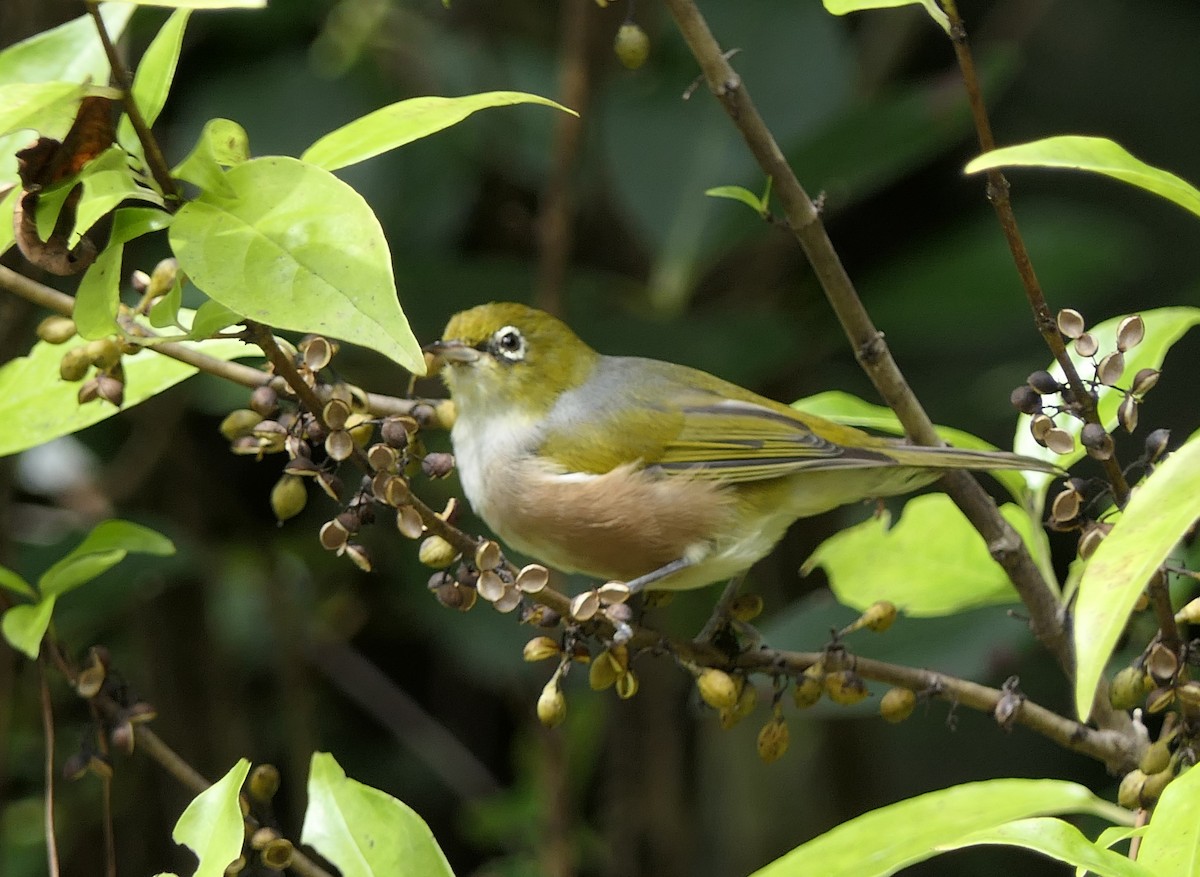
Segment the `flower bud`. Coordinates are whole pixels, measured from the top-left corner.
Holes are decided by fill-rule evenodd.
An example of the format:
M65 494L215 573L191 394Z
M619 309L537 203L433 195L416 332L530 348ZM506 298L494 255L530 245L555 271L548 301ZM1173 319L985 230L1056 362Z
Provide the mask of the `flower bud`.
M276 483L271 492L270 499L271 508L280 523L299 514L305 508L307 497L307 492L301 478L294 475L284 474Z
M750 622L762 613L764 606L762 597L757 594L743 594L736 597L732 602L729 608L729 613L732 618L744 622Z
M1044 370L1040 370L1032 373L1027 377L1027 385L1040 395L1049 395L1059 392L1061 388L1061 382L1054 377L1050 372Z
M273 764L264 763L256 766L252 769L246 784L247 791L252 799L262 803L266 803L272 800L279 788L281 779L279 770Z
M619 28L614 41L614 51L623 66L631 70L635 70L641 67L648 58L650 47L649 39L642 27L628 20Z
M786 752L789 742L789 734L788 727L779 711L761 729L757 739L757 753L764 763L771 763L779 759Z
M567 711L566 702L559 685L559 680L557 674L545 685L537 702L536 709L537 715L542 724L548 728L556 727L565 719Z
M916 694L911 689L900 687L893 687L886 692L880 701L880 716L890 723L898 723L903 721L911 715L916 705Z
M432 535L421 542L418 554L420 562L434 569L441 569L450 565L459 556L459 552L446 540L442 536Z
M236 409L228 414L222 421L219 428L221 435L229 441L251 435L253 431L264 419L258 412L248 409Z
M76 382L83 379L92 364L84 347L75 347L66 351L61 358L59 368L60 377L65 381Z
M1138 768L1126 774L1120 782L1118 793L1118 804L1128 809L1137 809L1141 807L1141 797L1142 789L1148 776Z
M561 655L562 649L556 641L546 636L539 636L533 638L526 643L523 650L523 659L528 662L536 662Z
M77 334L77 328L75 323L71 318L57 315L47 317L40 322L36 330L37 336L42 340L50 344L58 345L67 342Z
M825 692L832 701L838 704L847 706L855 704L866 698L869 692L863 679L855 672L847 669L826 674L824 682Z

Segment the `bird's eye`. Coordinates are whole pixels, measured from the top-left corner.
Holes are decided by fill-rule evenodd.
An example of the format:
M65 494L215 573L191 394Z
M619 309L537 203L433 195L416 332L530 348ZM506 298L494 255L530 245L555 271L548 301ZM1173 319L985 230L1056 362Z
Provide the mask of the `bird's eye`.
M495 352L506 359L514 362L523 359L525 354L525 338L518 329L508 325L496 332L493 337L493 348Z

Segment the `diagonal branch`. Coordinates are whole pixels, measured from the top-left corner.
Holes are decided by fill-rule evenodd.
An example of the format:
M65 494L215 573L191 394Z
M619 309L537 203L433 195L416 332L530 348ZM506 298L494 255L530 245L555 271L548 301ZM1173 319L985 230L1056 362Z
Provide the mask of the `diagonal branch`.
M830 240L816 206L798 180L752 100L743 82L727 60L693 0L664 0L699 64L709 87L736 126L765 174L773 180L787 223L805 253L860 362L886 403L894 410L914 442L931 445L941 444L933 425L907 383L861 301ZM991 554L1005 570L1029 612L1032 632L1070 675L1074 665L1070 639L1062 623L1058 598L1039 570L1016 531L1000 515L994 503L974 478L963 472L952 472L943 477L944 489L983 536Z

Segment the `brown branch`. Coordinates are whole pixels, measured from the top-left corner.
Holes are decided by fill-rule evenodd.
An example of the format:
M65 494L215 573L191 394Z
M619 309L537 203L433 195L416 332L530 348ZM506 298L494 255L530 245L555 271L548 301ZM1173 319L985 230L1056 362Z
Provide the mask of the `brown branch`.
M180 201L180 193L157 141L141 113L132 93L133 77L122 61L108 33L99 9L99 3L94 0L88 0L87 8L95 24L115 81L120 91L126 112L142 146L146 160L152 175L170 204Z
M772 178L788 224L805 253L860 362L886 403L895 411L913 441L930 445L942 444L930 419L917 401L861 301L824 228L819 211L798 180L756 108L743 82L724 56L703 17L692 0L664 0L702 70L709 87L736 126L764 173ZM1004 568L1027 609L1033 634L1072 677L1074 663L1070 640L1060 618L1059 599L1041 573L1016 531L1000 515L994 503L974 478L964 472L950 472L942 478L943 487L983 537L993 558Z
M47 677L44 657L38 659L39 675L39 687L41 706L41 714L45 744L44 778L45 786L44 817L44 829L46 838L48 869L48 877L59 877L60 871L54 816L54 794L55 780L54 759L55 737L52 704Z
M1034 317L1036 327L1063 372L1085 422L1100 424L1095 398L1083 382L1070 357L1041 287L1019 228L1009 195L1010 187L1005 175L997 168L986 171L988 199L995 211ZM994 150L996 146L965 27L957 9L956 0L940 0L950 22L952 43L963 80L981 152L985 153ZM1117 458L1113 455L1102 462L1105 474L1112 487L1117 507L1123 507L1129 498L1129 487Z
M593 0L564 0L561 7L561 54L559 64L559 102L577 111L580 115L558 114L551 149L552 163L542 195L536 226L539 248L538 276L535 286L535 302L544 310L562 317L562 294L573 241L572 225L574 201L571 183L580 148L589 95L588 42L589 18L594 6Z

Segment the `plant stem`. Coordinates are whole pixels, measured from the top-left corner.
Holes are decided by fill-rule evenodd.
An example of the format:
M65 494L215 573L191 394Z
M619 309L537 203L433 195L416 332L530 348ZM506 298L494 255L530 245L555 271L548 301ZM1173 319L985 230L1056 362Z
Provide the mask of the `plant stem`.
M41 714L45 744L44 776L45 788L44 813L44 827L47 850L48 877L60 877L60 868L54 819L54 796L55 780L54 759L55 737L52 705L44 658L39 658L38 663Z

